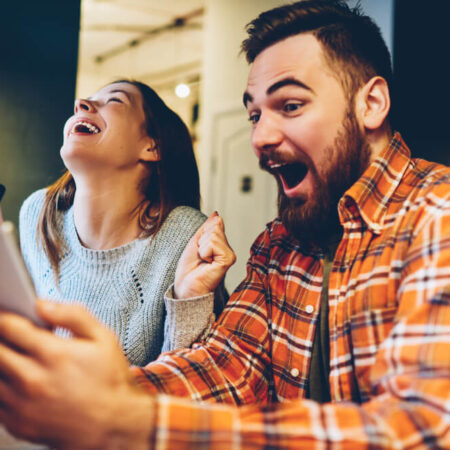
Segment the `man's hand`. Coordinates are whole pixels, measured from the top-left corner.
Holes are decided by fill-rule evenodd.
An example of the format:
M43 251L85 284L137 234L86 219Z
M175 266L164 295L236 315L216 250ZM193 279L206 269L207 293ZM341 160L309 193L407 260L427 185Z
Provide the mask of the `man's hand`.
M230 266L235 263L236 257L227 240L224 231L224 226L222 218L216 213L213 213L194 235L186 247L178 263L175 277L174 292L176 298L188 298L207 294L215 290L225 275Z
M23 317L8 313L0 313L0 420L13 435L33 441L43 442L59 448L149 448L153 416L153 398L137 388L129 376L128 363L117 344L114 335L103 327L81 307L40 301L38 305L38 311L44 320L54 326L61 326L71 330L74 338L67 339L61 338L44 329L37 327Z

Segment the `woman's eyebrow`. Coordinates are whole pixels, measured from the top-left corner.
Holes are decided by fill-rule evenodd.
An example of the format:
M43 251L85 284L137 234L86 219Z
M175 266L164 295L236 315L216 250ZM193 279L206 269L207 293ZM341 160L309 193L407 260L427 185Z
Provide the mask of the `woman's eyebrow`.
M130 102L132 99L130 95L127 91L120 89L115 89L107 92L110 93L122 93L127 97Z
M107 91L106 94L121 93L125 95L130 102L132 102L132 98L128 92L124 90L120 89L113 89L115 90ZM93 100L93 97L88 97L87 100Z

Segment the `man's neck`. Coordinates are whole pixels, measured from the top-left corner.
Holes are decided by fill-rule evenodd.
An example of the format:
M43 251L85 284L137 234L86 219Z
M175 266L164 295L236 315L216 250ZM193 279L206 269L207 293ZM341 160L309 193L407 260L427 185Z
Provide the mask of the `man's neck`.
M390 127L386 125L379 129L366 134L366 138L369 145L371 149L371 153L370 162L374 161L378 157L382 151L388 147L392 139L392 133Z

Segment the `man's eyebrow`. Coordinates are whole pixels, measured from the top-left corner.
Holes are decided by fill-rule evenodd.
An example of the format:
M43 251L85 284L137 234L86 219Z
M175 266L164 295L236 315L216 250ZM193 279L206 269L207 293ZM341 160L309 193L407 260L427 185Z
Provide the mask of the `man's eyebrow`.
M284 79L277 82L272 85L267 89L266 94L269 95L285 86L296 86L314 93L313 89L304 83L294 78L290 77ZM253 97L246 91L243 95L243 102L245 107L247 106L247 102L253 102Z
M252 102L253 100L253 98L248 92L244 92L243 97L243 103L245 107L247 106L247 102Z
M299 80L295 78L290 77L279 81L275 83L268 88L266 92L267 95L271 94L276 91L285 86L297 86L314 93L313 89L304 83Z

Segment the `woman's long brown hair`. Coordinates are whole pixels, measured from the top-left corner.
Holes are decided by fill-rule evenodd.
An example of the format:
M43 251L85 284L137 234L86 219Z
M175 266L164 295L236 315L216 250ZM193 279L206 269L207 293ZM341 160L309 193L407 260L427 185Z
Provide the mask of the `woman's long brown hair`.
M160 157L160 161L148 163L148 178L141 183L145 199L139 206L139 224L143 231L143 236L149 236L158 232L167 216L176 206L185 205L199 209L200 199L199 177L190 135L186 126L179 116L166 105L153 89L139 81L119 80L114 83L128 83L138 88L142 96L146 129L148 136L153 138L156 143ZM39 217L37 228L37 238L48 258L54 271L56 280L59 278L59 264L64 251L64 242L57 230L58 214L67 211L73 204L76 189L75 182L70 172L66 171L58 180L47 188L44 204Z

